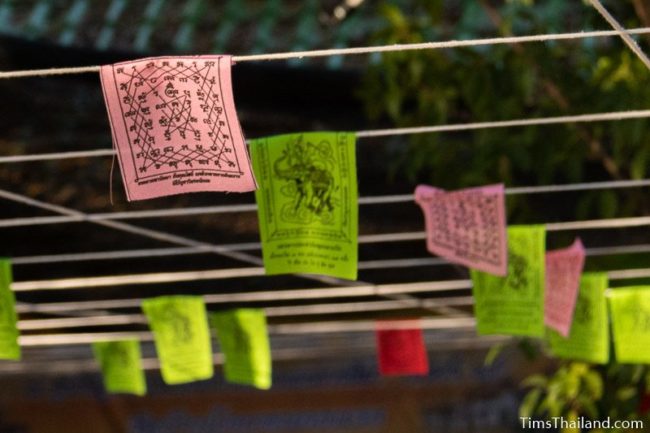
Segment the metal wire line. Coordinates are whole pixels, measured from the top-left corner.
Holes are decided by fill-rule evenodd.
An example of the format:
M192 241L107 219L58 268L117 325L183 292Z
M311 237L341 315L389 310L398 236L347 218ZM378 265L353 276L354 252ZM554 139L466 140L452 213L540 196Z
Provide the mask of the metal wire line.
M34 217L22 217L7 219L0 219L0 228L81 222L153 218L171 217L246 212L252 212L257 210L256 204L249 204L224 205L182 208L134 211L112 212L79 215L44 216ZM536 194L608 189L623 189L650 186L650 179L640 179L638 180L619 180L595 182L587 182L568 184L512 187L504 189L506 195ZM358 201L359 205L369 205L403 203L413 203L413 193L406 194L371 196L361 197Z

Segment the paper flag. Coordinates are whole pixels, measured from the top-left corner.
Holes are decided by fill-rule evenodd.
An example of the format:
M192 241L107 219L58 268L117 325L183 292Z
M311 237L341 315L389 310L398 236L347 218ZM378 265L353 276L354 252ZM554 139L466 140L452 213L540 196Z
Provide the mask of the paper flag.
M200 296L164 296L143 301L142 308L147 317L154 336L155 344L161 366L163 380L168 384L177 384L208 379L213 376L213 365L211 341L204 301Z
M579 281L579 292L573 316L573 321L568 338L563 336L555 330L548 329L547 336L551 351L557 357L603 364L607 363L609 359L609 330L607 308L605 294L608 283L607 275L603 273L585 273Z
M102 66L100 76L113 136L113 141L119 160L128 200L140 200L189 192L212 191L244 192L254 190L256 186L234 104L231 81L231 56L206 56L159 57Z
M260 309L237 309L235 310L214 313L210 316L212 327L216 329L220 347L225 357L224 370L225 377L228 382L249 385L262 389L269 389L271 385L271 354L264 311Z
M21 357L21 350L18 342L19 332L17 328L17 317L15 309L15 299L13 291L11 290L12 276L11 262L7 259L0 259L0 359L13 360L19 360Z
M544 226L513 226L508 228L508 277L499 277L479 271L472 270L473 292L475 299L475 313L477 320L477 326L479 334L499 334L540 337L544 334L544 311L545 235Z
M119 393L132 394L141 396L146 394L146 381L144 372L142 367L140 343L136 340L124 340L118 341L97 342L93 343L93 350L95 357L101 368L103 375L104 386L109 393Z
M616 288L611 290L609 297L616 361L620 363L633 363L646 364L650 363L650 286L634 286L636 287Z
M424 343L420 322L416 320L399 320L397 321L383 321L377 322L376 336L380 373L385 376L396 375L427 375L429 370L427 352Z
M504 186L500 184L449 192L421 184L415 189L415 200L420 206L424 214L427 234L427 249L432 253L440 256L454 263L458 263L472 268L497 275L505 276L507 271L507 252Z
M253 164L260 186L256 193L264 263L267 274L301 273L321 274L355 280L357 276L357 242L358 220L357 185L355 158L355 137L352 133L334 132L318 132L275 136L251 141L250 147Z
M557 330L562 336L568 337L570 329L580 282L580 278L585 260L585 251L580 239L576 239L571 247L552 251L546 253L546 281L545 304L545 323L549 328Z

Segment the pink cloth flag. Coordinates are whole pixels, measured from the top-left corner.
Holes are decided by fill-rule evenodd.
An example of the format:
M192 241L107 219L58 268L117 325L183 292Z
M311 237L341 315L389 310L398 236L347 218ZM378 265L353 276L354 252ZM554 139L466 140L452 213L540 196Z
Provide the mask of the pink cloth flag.
M231 56L212 55L207 56L159 57L102 66L100 76L113 136L128 200L140 200L189 192L212 191L245 192L257 189L252 171L243 134L239 124L233 98L231 79Z
M585 249L578 237L570 247L547 252L545 258L546 265L545 292L545 325L557 331L563 336L568 338L572 322L582 272L585 260Z
M423 210L427 234L427 249L433 254L443 257L451 262L493 274L503 276L507 275L507 245L504 188L503 184L498 184L449 192L425 185L419 185L415 191L415 200Z

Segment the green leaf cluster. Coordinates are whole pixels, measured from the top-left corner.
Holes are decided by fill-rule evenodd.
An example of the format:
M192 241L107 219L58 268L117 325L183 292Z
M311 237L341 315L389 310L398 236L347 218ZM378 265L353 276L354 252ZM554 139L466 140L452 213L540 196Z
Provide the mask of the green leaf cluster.
M556 371L549 375L537 374L528 377L521 383L528 390L520 406L520 416L539 419L561 417L568 420L583 417L593 420L604 419L608 417L612 420L643 420L646 425L650 420L648 413L640 411L643 400L650 391L650 371L647 366L635 365L624 365L612 363L607 366L594 366L589 364L576 362L563 362ZM623 430L612 430L618 432L623 432Z
M650 97L650 72L618 38L594 38L518 45L490 45L467 48L386 53L366 73L360 93L368 116L377 122L401 127L545 117L639 109L647 108ZM567 124L412 135L405 146L404 139L387 142L389 175L394 181L425 182L451 189L497 182L513 185L555 184L596 180L642 178L647 176L650 161L649 120L643 119L583 124ZM538 2L527 0L494 1L480 0L432 1L420 0L410 2L388 1L381 5L382 24L375 37L377 43L387 44L575 31L609 28L607 23L585 3L560 0ZM574 205L575 218L587 218L629 215L646 210L647 202L640 191L581 193ZM631 0L604 2L627 27L645 26ZM526 217L553 210L515 197L509 201L511 212Z

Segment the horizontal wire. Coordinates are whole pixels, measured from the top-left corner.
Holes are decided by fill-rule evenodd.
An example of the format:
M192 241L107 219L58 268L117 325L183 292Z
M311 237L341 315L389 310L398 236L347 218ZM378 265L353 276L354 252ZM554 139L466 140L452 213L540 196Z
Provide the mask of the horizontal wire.
M50 290L85 289L126 285L169 283L191 281L230 279L260 276L265 275L265 267L243 267L221 269L133 274L100 276L12 282L12 291L19 292ZM381 260L362 261L358 263L358 270L392 269L415 267L445 265L451 264L442 258L438 257L424 257L420 258L387 259ZM587 256L600 256L609 254L634 253L644 253L650 251L650 246L645 244L636 246L617 246L586 250Z
M443 291L465 289L469 287L470 280L450 280L448 281L429 281L409 283L350 286L325 287L301 289L279 290L225 294L212 294L204 295L203 298L206 304L218 304L264 302L277 302L303 300L335 299L353 297L366 297L401 294L427 293ZM88 301L70 301L49 303L29 304L18 302L16 306L16 311L21 314L26 313L53 313L95 309L105 310L131 308L139 308L144 298L131 298Z
M457 280L426 281L407 283L349 286L272 291L223 294L211 294L202 296L206 304L219 304L292 301L322 299L335 299L355 297L383 296L388 295L459 291L472 289L471 279ZM56 313L94 309L104 310L134 308L139 308L144 299L140 298L116 299L89 301L75 301L31 304L17 303L16 310L19 314L30 313ZM650 278L650 267L639 269L619 270L607 271L609 280L618 280L642 278ZM437 298L432 301L439 302L442 306L449 300L445 298Z
M469 296L448 298L440 301L436 299L415 299L356 302L320 304L293 306L268 307L263 309L267 317L282 317L322 315L331 315L413 309L466 306L473 304L473 298ZM88 327L147 324L147 318L144 314L110 314L98 316L54 318L50 319L31 319L18 321L18 329L22 331L29 331Z
M476 322L472 316L462 318L425 318L414 321L396 320L391 321L383 320L379 326L376 320L368 321L336 321L316 322L297 324L288 324L268 325L268 333L272 335L292 335L349 332L373 332L380 326L391 329L412 329L417 328L435 330L473 328ZM153 341L153 333L146 331L78 333L64 334L24 335L19 336L19 344L23 347L48 346L69 344L70 345L83 345L101 341L109 341L133 338L143 341Z
M200 241L190 238L169 233L165 231L150 229L116 221L92 221L93 224L144 237L185 247L194 247L203 248L208 252L258 266L264 265L262 259L256 256L241 252L227 249L209 242ZM23 195L0 189L0 197L22 204L64 215L74 216L87 215L82 212L62 206L45 202ZM353 281L325 275L320 275L296 273L296 277L331 285L343 285L354 287L369 284L362 281ZM456 316L463 313L451 310L441 311L434 311ZM389 294L380 294L379 296L394 298ZM401 295L402 298L409 295Z
M82 222L152 218L186 216L229 213L252 212L258 210L255 203L246 204L224 205L182 208L133 211L113 212L77 215L46 216L36 217L22 217L7 219L0 219L0 228L10 227L28 226ZM505 189L505 195L534 194L609 189L619 189L643 187L650 186L650 179L640 179L636 180L620 180L552 185L515 187ZM399 194L397 195L372 196L360 197L358 201L359 205L371 205L409 202L414 203L414 194Z
M608 30L602 31L589 31L504 37L417 43L361 47L314 50L236 56L232 56L233 62L265 61L337 56L370 54L377 53L422 50L445 49L465 47L475 47L488 45L511 44L517 44L533 42L540 42L617 36L620 32ZM101 66L83 66L81 67L69 67L0 72L0 79L35 77L89 73L96 73L100 71ZM650 28L629 29L627 33L637 35L650 33Z
M43 361L35 361L27 359L20 362L5 362L0 365L0 374L54 374L58 375L65 374L77 374L81 372L93 372L99 370L99 365L95 359L84 358L80 359L62 359ZM302 347L292 348L272 349L273 362L293 361L298 360L319 359L337 357L351 357L350 351L344 348L317 348L311 347L307 350ZM436 350L467 350L486 349L498 343L505 343L513 339L509 336L479 336L475 335L470 337L436 338L435 343ZM377 347L373 344L356 344L354 355L371 355ZM147 357L141 360L142 368L146 370L154 370L159 369L159 359ZM213 353L213 361L215 365L222 365L225 357L220 353Z
M112 260L130 258L155 257L206 254L205 249L194 247L183 247L175 248L158 248L108 251L104 252L90 252L63 254L44 255L15 257L11 259L13 265L23 265L51 263L104 260ZM588 249L588 254L593 256L600 255L634 253L650 252L650 244L633 245L605 247ZM258 241L249 243L233 244L233 249L244 251L260 250L261 245ZM424 260L423 265L442 265L450 263L442 258L431 258L405 259L400 260ZM385 266L382 260L361 262L366 270Z
M650 117L650 110L631 110L627 111L611 112L526 119L517 119L511 120L441 125L371 130L355 131L356 138L366 138L429 133L448 132L472 130L527 126L569 123L581 123L646 118ZM56 160L84 157L84 158L115 155L115 151L110 149L96 149L98 150L47 153L43 154L0 156L0 163L11 163Z

